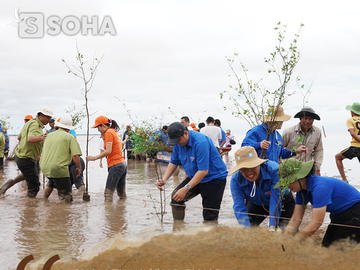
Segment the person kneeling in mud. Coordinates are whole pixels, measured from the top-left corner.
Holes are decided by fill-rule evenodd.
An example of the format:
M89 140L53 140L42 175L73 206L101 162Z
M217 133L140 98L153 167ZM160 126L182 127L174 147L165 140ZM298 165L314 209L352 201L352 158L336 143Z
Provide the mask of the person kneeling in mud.
M226 178L228 173L225 165L211 139L201 133L187 129L181 122L174 122L168 126L168 138L167 145L174 146L170 162L162 179L157 182L158 189L162 190L166 182L175 171L179 165L182 165L188 177L178 185L172 193L172 199L171 203L173 216L174 220L184 220L185 214L185 203L199 194L202 196L203 215L204 221L214 221L218 219L219 212L226 183Z
M69 134L69 130L74 129L72 125L72 120L68 117L63 117L55 124L59 129L55 132L50 133L45 141L42 154L40 160L40 167L43 173L49 180L43 197L48 198L55 187L58 191L58 197L68 203L72 202L72 186L69 173L69 163L73 160L77 167L76 170L76 175L79 176L81 172L80 156L82 153L79 145L76 139L73 135Z
M236 166L229 171L229 174L233 174L231 179L230 186L234 203L233 208L236 217L240 225L248 226L259 226L267 216L270 216L269 223L270 230L274 230L276 227L285 228L294 211L295 202L291 190L286 190L283 196L279 196L279 189L272 189L279 182L278 169L278 163L264 159L259 158L254 148L250 146L246 146L237 150L235 153Z
M314 160L302 163L293 158L291 158L279 165L280 182L273 188L281 187L289 187L292 191L296 192L296 204L294 212L288 225L285 232L291 234L295 234L298 230L305 212L306 205L309 201L313 205L312 216L312 221L303 228L296 236L300 240L312 235L316 232L323 223L326 212L330 212L330 216L331 224L328 226L322 242L322 246L327 247L339 240L348 238L353 241L360 243L360 193L357 189L345 182L336 178L319 176L315 174Z

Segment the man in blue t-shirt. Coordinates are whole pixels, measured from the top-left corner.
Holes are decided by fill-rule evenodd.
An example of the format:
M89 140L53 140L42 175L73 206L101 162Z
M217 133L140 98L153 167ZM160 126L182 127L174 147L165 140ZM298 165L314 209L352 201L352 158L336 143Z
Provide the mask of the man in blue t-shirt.
M174 172L180 164L183 167L188 176L183 182L178 185L172 193L172 199L171 203L174 220L183 220L185 216L185 202L200 194L203 201L203 217L205 221L210 221L217 220L222 199L226 183L226 178L228 173L225 165L211 139L203 134L187 129L184 125L179 122L174 122L168 126L168 138L167 145L174 146L170 162L162 179L156 184L161 191L162 187Z

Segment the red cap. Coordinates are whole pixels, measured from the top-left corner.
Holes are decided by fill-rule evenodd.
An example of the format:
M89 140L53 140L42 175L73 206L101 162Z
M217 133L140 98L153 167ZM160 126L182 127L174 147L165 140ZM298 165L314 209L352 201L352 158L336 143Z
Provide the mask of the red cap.
M33 117L32 115L26 115L24 119L26 120L30 120L34 118Z

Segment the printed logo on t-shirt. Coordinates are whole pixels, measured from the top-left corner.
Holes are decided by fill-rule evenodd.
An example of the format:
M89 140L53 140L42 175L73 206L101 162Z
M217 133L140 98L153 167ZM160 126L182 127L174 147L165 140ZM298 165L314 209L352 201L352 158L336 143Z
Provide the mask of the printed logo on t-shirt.
M192 163L194 161L194 157L190 157Z

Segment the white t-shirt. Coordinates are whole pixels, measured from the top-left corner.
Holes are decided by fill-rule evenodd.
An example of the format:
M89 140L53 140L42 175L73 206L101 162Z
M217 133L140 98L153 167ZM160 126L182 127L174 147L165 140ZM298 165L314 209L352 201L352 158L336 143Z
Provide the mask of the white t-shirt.
M221 135L221 130L219 127L215 126L208 126L201 128L200 132L207 136L208 137L212 140L215 146L215 147L219 148L219 140L221 140L222 134Z
M102 138L100 136L99 149L100 150L105 150L104 147L104 142Z

